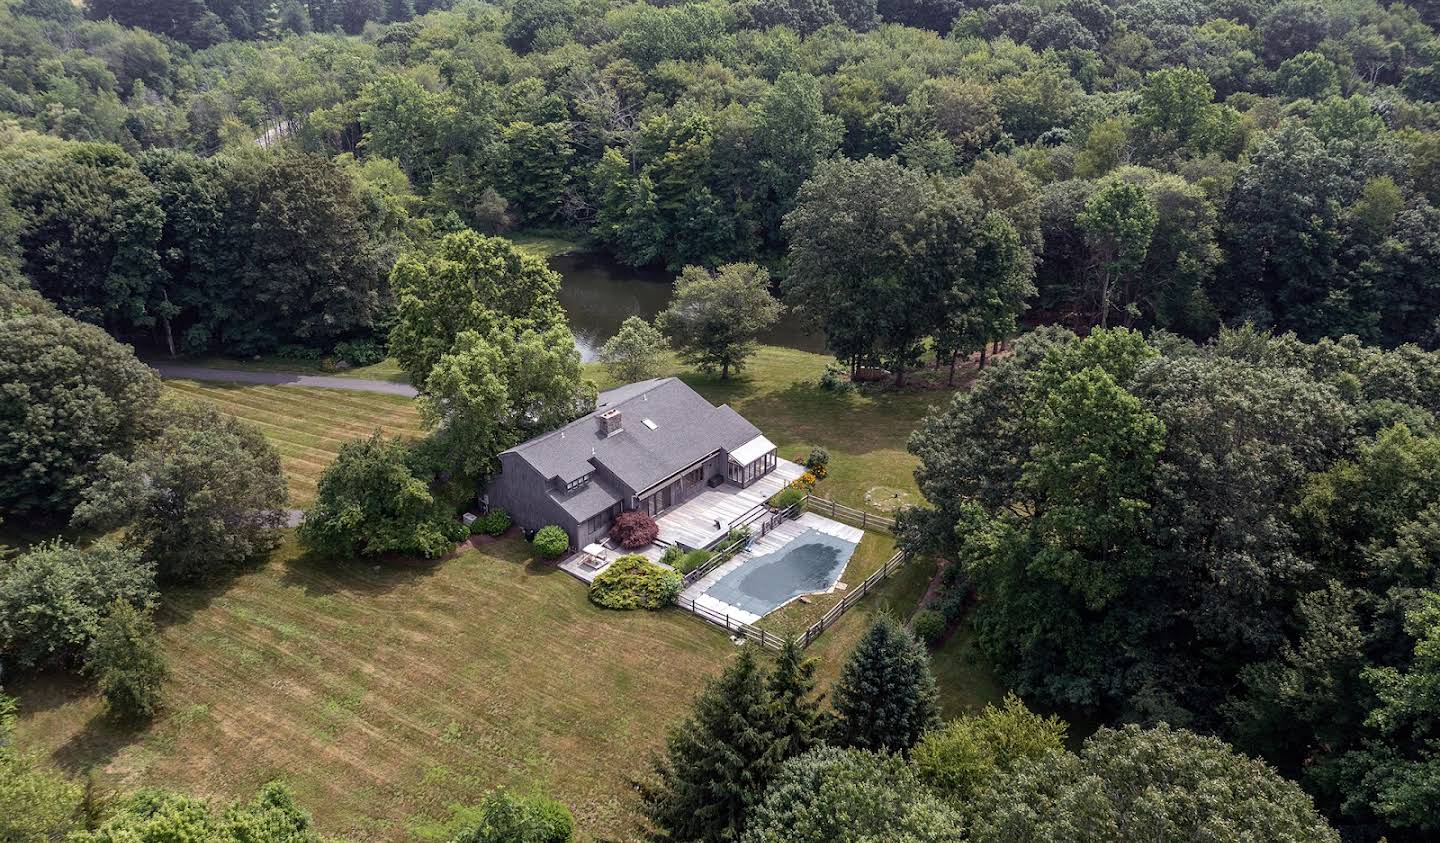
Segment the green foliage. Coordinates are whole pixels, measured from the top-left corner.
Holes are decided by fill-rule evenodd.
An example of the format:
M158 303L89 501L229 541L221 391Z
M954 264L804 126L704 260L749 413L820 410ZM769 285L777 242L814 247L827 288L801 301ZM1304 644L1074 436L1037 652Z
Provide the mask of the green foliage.
M683 585L680 573L659 566L638 555L626 555L616 559L596 576L589 589L589 599L595 604L609 609L627 610L640 608L654 610L670 605L679 593Z
M564 315L558 304L559 277L541 261L521 251L508 241L464 231L444 236L432 253L402 255L391 272L391 285L396 299L397 321L390 335L389 350L413 383L424 384L441 358L454 349L461 334L470 331L483 338L503 328L516 333L529 329L541 335L552 328L563 327Z
M0 689L0 838L10 843L48 843L65 839L66 834L79 829L82 796L81 788L19 751L14 742L14 729L18 705Z
M499 327L485 334L467 330L457 336L451 349L442 355L431 369L418 402L423 421L434 429L437 443L468 477L482 477L495 468L499 452L569 422L594 408L598 390L582 376L580 358L568 329L555 324L542 332L527 327L516 334Z
M569 548L569 537L563 529L556 525L546 525L536 532L532 543L537 553L548 559L556 559L565 553Z
M471 527L471 534L484 534L494 536L499 536L508 530L512 524L512 520L507 512L502 508L494 507L476 518Z
M783 306L769 293L769 273L755 264L728 264L713 272L702 267L687 266L676 280L674 296L668 308L657 317L656 323L682 360L707 372L719 371L722 378L728 378L732 369L739 372L756 349L756 337L779 319Z
M146 610L155 599L154 565L143 561L136 551L101 542L84 549L58 541L36 546L12 560L0 564L0 653L8 664L23 668L71 663L81 657L99 632L105 612L117 600Z
M141 610L121 598L108 605L89 647L85 667L86 671L95 677L107 708L113 715L126 720L145 720L154 715L161 705L161 690L170 673L160 649L160 643L148 606Z
M125 798L114 813L95 830L76 834L70 839L75 843L167 843L171 841L205 840L209 843L321 843L320 835L314 830L309 815L298 806L288 789L280 783L272 782L264 786L254 801L231 805L218 815L204 801L177 793L153 789L142 789Z
M790 485L775 494L768 500L768 504L775 509L784 510L802 502L806 496L805 491Z
M168 426L157 438L141 446L130 461L108 454L100 461L100 477L85 491L84 501L74 514L75 522L104 529L124 528L124 543L155 563L159 577L168 580L199 580L266 555L278 546L286 520L287 488L278 450L256 428L221 413L211 405L171 403L163 406Z
M840 745L877 751L906 752L929 730L939 725L937 689L928 654L910 632L889 616L882 616L872 623L849 656L832 693L836 719L833 737Z
M655 377L660 373L669 346L660 330L638 316L630 316L622 324L620 330L601 347L598 356L613 378L623 383L635 382Z
M775 660L767 685L771 700L773 734L783 743L782 753L785 758L793 758L808 752L821 742L826 721L820 703L820 698L816 696L816 660L805 657L803 649L795 638L787 638Z
M919 359L921 342L930 335L944 330L950 347L971 349L1007 332L1031 291L1031 262L1011 224L1001 214L990 214L959 185L930 179L893 161L868 158L862 161L839 160L822 164L800 190L794 210L785 217L784 230L790 240L790 274L785 281L786 302L825 331L829 347L843 360L882 364L896 372L898 384Z
M772 702L766 678L751 647L742 649L719 677L711 681L696 699L691 715L668 733L665 755L654 760L652 779L640 783L642 809L648 822L659 832L677 840L712 841L731 839L743 832L748 813L783 762L786 741L771 730Z
M933 609L924 609L917 613L912 622L913 630L916 638L928 645L935 645L948 632L950 625L943 613Z
M682 574L688 573L706 564L713 558L713 554L709 551L701 549L687 551L676 545L667 546L661 557L660 561L676 570Z
M828 467L830 460L829 450L817 445L812 447L808 453L803 463L804 468L818 480L823 480L828 474Z
M118 344L98 328L76 322L28 296L0 287L0 383L5 384L0 406L0 510L41 519L64 519L78 502L82 490L99 476L99 461L109 453L127 459L156 429L160 382L151 370L139 362L129 348Z
M1334 843L1340 836L1317 814L1309 797L1266 765L1239 754L1219 740L1163 726L1148 730L1129 725L1120 730L1102 729L1087 740L1079 757L1058 751L1021 761L1010 774L996 779L970 806L969 839L982 842L1023 839L1153 839L1159 834L1194 840L1216 835L1232 839L1277 839Z
M543 796L520 797L505 791L497 791L489 794L476 809L460 809L458 819L462 829L452 837L450 843L569 843L574 837L574 821L570 812L563 804Z
M385 439L378 431L367 439L346 442L319 481L315 504L307 510L297 532L302 543L313 552L332 559L375 557L391 553L432 558L448 552L469 533L466 527L457 520L443 502L436 499L426 482L412 470L412 451L401 439Z
M382 342L372 339L345 340L334 347L334 355L351 366L358 367L370 366L382 362L386 356L386 349Z
M897 755L823 746L784 763L751 815L742 843L829 843L834 840L849 843L877 840L950 842L964 840L962 815L927 791L910 767Z
M1049 754L1064 752L1067 726L1059 717L1045 717L1029 711L1019 698L1012 694L1007 696L1000 708L989 704L979 714L963 716L924 736L911 753L912 762L921 782L959 808L963 808L988 787L1007 777L1022 763L1033 760L1044 760Z

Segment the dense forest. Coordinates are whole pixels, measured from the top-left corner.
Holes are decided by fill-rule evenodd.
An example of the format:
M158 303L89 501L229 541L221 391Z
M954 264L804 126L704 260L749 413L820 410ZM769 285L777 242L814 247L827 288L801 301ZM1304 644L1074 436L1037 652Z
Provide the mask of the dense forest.
M744 659L704 695L645 792L647 820L673 839L797 840L797 803L827 817L832 784L871 806L914 805L868 817L879 835L899 823L922 839L1101 839L1139 809L1127 753L1180 770L1166 804L1178 814L1193 790L1226 822L1220 787L1251 800L1207 840L1279 822L1297 839L1332 839L1309 800L1347 841L1423 841L1440 832L1440 155L1440 5L1346 0L701 0L697 2L403 0L8 0L0 11L0 339L0 505L26 517L127 532L121 546L38 545L0 583L0 606L67 603L71 617L0 621L8 658L23 667L106 658L98 642L154 638L139 612L166 588L262 557L282 540L280 459L259 434L209 411L161 404L159 380L115 339L171 354L334 356L359 364L393 356L418 388L430 443L380 439L346 446L299 535L316 552L442 555L463 538L437 476L484 477L498 451L577 416L595 399L567 333L556 274L492 234L546 231L584 240L626 264L676 272L678 297L748 295L739 310L771 325L783 300L851 368L880 367L902 388L908 371L1010 346L967 390L933 413L910 440L926 505L901 517L905 547L951 561L944 586L1003 681L1032 707L1107 725L1076 755L1055 756L1064 730L1012 706L1013 724L938 727L932 710L893 745L846 733L844 703L811 746L783 730L720 734L733 711L774 712L765 670ZM976 753L1001 726L1040 735L1039 758L957 791L925 753ZM240 824L300 822L282 789L230 814ZM1011 814L1017 798L1095 818L1082 832ZM908 632L876 628L876 659L918 664ZM755 753L746 771L684 768L730 743ZM727 376L757 329L719 352L679 349ZM684 800L714 783L731 776L725 816Z
M1198 339L1245 320L1312 339L1352 334L1370 344L1435 346L1440 185L1439 42L1427 8L1359 2L990 3L816 3L775 0L664 5L522 0L509 9L471 2L435 10L406 3L98 2L82 13L61 0L25 0L0 13L0 108L11 115L1 156L6 261L69 313L164 347L249 353L384 335L391 306L384 279L395 256L453 230L563 227L582 232L631 265L708 266L743 260L768 265L843 357L904 367L924 336L972 351L1029 300L1030 320L1167 329ZM964 228L1019 238L1026 266L1003 288L957 296L955 319L933 308L934 290L903 276L856 283L845 297L818 295L796 240L863 237L887 243L857 258L882 271L888 251L912 268L954 234L933 229L934 205L963 206ZM833 186L860 191L861 175L826 163L846 160L907 171L873 174L915 218L858 217L845 232L824 229L830 207L785 219L806 202L805 181L820 179L808 198L838 203Z

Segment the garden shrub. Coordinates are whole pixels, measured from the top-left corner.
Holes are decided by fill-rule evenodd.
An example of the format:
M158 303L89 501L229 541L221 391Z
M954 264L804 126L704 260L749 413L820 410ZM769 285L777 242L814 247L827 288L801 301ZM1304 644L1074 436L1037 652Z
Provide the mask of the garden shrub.
M676 545L672 545L665 548L659 561L664 564L678 569L681 564L686 553L683 548Z
M355 367L368 366L381 362L386 357L386 349L380 341L373 339L358 339L338 343L334 349L334 356Z
M806 494L798 489L788 486L772 496L768 504L776 509L784 510L804 500Z
M635 510L621 513L616 519L610 531L610 537L618 543L622 548L631 550L641 548L653 542L658 536L658 526L652 517L644 512Z
M820 446L814 446L810 451L803 463L808 473L812 474L818 480L823 480L828 474L828 465L830 458L828 450Z
M914 619L913 626L915 635L926 643L932 645L938 642L948 628L946 617L940 612L933 609L926 609L919 612Z
M532 543L536 551L544 557L550 559L558 558L569 549L569 536L561 527L554 525L548 525L537 531Z
M687 574L709 562L713 555L711 552L703 549L697 549L684 554L681 558L678 565L674 566L683 574Z
M512 525L512 521L505 509L496 507L477 517L471 525L470 530L472 535L479 534L498 536L504 533Z
M622 610L642 608L655 610L670 604L680 592L683 582L680 574L657 565L638 555L627 555L619 558L601 572L592 583L589 593L590 600L597 605L607 608Z
M831 362L819 380L819 386L824 390L837 393L846 393L854 390L855 386L849 377L849 372L843 367Z

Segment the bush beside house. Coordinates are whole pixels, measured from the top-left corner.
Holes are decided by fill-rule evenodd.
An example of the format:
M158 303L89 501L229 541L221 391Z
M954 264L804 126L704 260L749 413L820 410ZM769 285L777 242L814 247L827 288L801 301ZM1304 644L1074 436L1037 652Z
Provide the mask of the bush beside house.
M616 519L610 531L610 537L623 548L629 550L642 548L654 542L658 535L658 526L653 518L645 512L636 510L621 513Z
M470 527L472 535L481 534L496 536L503 534L511 526L512 521L505 509L496 507L475 518Z
M569 547L569 536L561 527L554 525L548 525L537 531L532 543L536 551L542 556L548 559L556 559L565 553Z
M625 610L641 608L654 610L669 605L682 589L682 576L675 571L659 566L638 555L627 555L619 558L598 575L592 583L589 593L590 600L597 605L607 608Z

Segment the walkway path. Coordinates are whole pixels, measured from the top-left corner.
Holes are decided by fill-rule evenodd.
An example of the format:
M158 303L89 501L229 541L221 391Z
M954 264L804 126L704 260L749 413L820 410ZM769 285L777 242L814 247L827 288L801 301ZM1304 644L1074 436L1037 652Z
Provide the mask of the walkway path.
M158 364L153 366L162 378L217 382L246 383L285 386L311 387L390 394L414 398L419 392L409 384L378 380L264 371L248 371L165 364Z

